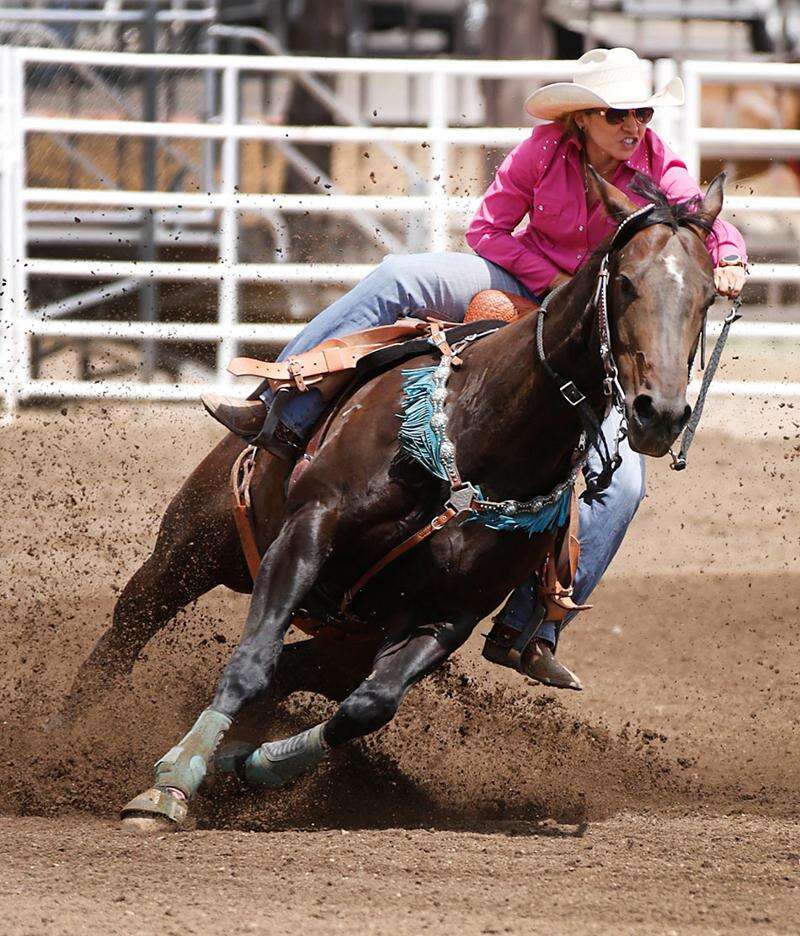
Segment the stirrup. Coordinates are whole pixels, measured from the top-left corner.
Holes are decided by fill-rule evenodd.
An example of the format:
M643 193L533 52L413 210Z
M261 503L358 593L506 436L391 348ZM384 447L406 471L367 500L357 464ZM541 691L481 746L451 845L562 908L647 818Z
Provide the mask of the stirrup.
M484 635L486 640L482 654L488 661L507 666L521 672L523 655L530 645L544 619L546 611L544 605L538 605L534 617L520 631L498 619L494 619L492 631ZM501 636L499 632L501 628L506 628L509 633Z
M299 459L303 454L305 447L304 441L298 437L296 442L289 438L289 433L295 434L287 428L281 419L284 409L293 394L289 387L280 389L276 394L270 407L262 429L250 440L250 444L263 448L285 461L293 463Z

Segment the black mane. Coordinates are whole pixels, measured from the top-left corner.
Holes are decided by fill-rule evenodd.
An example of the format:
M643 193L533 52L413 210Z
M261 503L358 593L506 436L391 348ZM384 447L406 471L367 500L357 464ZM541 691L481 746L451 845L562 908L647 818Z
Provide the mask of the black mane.
M713 223L697 212L702 202L702 196L698 195L683 201L671 203L661 188L646 175L637 172L631 186L631 190L655 206L652 210L627 224L623 236L617 240L615 233L605 238L586 259L576 272L575 278L581 277L582 287L588 291L594 282L602 258L613 248L615 252L628 243L634 235L653 225L664 224L676 232L679 228L691 225L701 230L707 236L713 236Z
M713 224L697 212L702 202L702 196L698 195L687 200L670 203L661 188L653 180L638 171L630 188L634 192L656 206L653 210L643 218L641 225L634 223L633 227L637 231L655 224L665 224L677 231L679 227L690 225L700 228L707 235L711 233Z
M698 209L702 206L703 198L699 195L683 201L671 203L659 186L648 177L637 172L630 187L632 191L644 198L654 206L650 211L628 221L620 231L612 235L597 248L594 254L602 256L610 250L617 251L626 245L636 234L649 227L662 224L669 227L676 233L680 227L691 226L698 229L706 236L713 235L713 222L708 220ZM617 221L621 223L625 220L624 216L617 214Z

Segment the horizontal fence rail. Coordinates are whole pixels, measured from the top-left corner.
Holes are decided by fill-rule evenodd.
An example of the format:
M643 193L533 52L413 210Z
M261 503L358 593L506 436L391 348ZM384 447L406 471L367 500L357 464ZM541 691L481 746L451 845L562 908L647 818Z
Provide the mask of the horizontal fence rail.
M226 277L242 282L311 283L356 283L375 267L370 264L304 264L278 263L260 264L253 263L241 264L171 262L32 259L26 262L29 275L53 275L69 278L97 278L128 277L180 281L203 279L215 282ZM750 266L749 278L754 281L800 283L800 265L755 263Z
M295 323L240 323L238 286L251 283L353 285L374 268L372 263L243 262L237 249L241 213L252 212L275 219L286 214L333 214L422 220L427 250L450 249L450 225L467 220L479 201L474 197L448 194L444 184L452 168L452 147L508 148L528 136L530 128L452 126L448 118L452 78L513 78L541 82L572 78L572 62L514 62L329 58L276 56L140 54L0 47L0 234L0 324L2 328L0 391L9 412L23 399L61 396L148 399L194 399L207 389L231 387L226 365L244 341L280 347L302 327ZM104 137L158 141L194 140L219 147L219 174L207 192L35 187L26 185L26 141L33 133L72 139ZM240 111L241 78L255 74L417 76L426 86L430 101L426 126L293 126L244 122ZM425 145L429 150L420 193L390 195L294 195L238 191L241 145L248 141L294 144L348 144ZM208 122L63 116L26 111L25 70L34 64L141 72L148 69L198 75L216 74L219 79L219 113ZM98 379L46 380L33 375L30 342L43 339L127 341L140 347L149 342L203 342L217 345L213 379L206 383ZM699 175L700 155L800 155L800 130L757 130L702 127L699 120L702 83L739 80L800 87L800 66L753 63L685 62L681 70L688 90L683 114L658 111L655 124ZM99 208L120 211L114 223L125 223L124 209L152 215L156 225L177 224L189 242L204 244L208 235L191 229L196 223L213 224L218 213L218 261L33 258L28 255L28 242L66 240L69 217L92 219ZM79 317L81 310L102 308L103 302L158 282L218 284L217 317L213 322L117 321ZM726 199L726 213L800 215L800 197L732 197ZM740 340L800 341L800 323L738 322L734 333ZM31 280L45 277L83 284L74 295L31 310L27 297ZM799 396L800 383L719 381L713 393ZM750 280L771 284L800 284L800 260L751 265ZM653 68L657 83L680 71L673 61L661 60ZM89 243L96 234L76 230L74 240ZM86 288L92 280L111 282Z
M681 73L686 90L686 103L682 112L680 139L681 153L693 175L699 176L701 155L726 156L798 156L800 152L800 129L756 129L736 127L724 128L704 127L701 122L700 108L703 85L709 83L751 83L764 86L800 87L800 64L748 62L685 61Z

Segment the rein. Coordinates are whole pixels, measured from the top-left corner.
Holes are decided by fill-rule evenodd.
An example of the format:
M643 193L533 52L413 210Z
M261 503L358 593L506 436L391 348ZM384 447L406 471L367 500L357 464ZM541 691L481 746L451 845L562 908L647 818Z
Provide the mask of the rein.
M670 468L677 471L684 470L687 465L687 456L689 448L692 442L700 420L709 388L715 374L732 325L742 317L738 311L742 303L741 295L735 299L729 312L724 320L722 330L717 340L705 371L696 403L691 416L683 432L680 449L677 455L670 449L672 460ZM703 347L705 343L705 320L701 340ZM701 369L705 362L701 361ZM704 358L704 347L702 356Z

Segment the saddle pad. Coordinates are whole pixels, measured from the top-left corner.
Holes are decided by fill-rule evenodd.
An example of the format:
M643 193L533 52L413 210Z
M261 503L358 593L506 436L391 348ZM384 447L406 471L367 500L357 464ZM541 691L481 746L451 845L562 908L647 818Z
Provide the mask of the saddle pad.
M426 336L422 338L410 338L374 351L361 358L355 367L354 376L360 385L385 370L415 357L438 353ZM467 337L481 335L494 331L508 323L504 321L483 319L478 321L449 327L445 333L448 342L451 346Z

